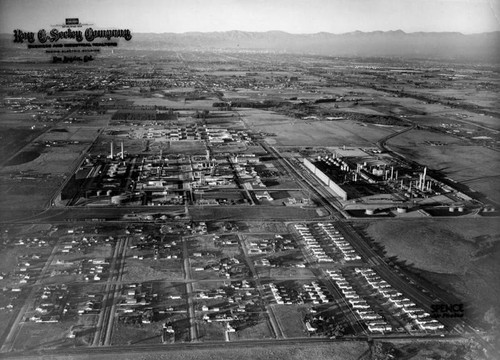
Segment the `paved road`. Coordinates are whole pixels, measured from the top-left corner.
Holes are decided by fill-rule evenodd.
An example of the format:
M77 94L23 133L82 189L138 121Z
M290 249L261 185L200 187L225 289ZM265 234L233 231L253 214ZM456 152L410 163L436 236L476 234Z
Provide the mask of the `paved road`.
M121 276L121 268L119 265L120 259L124 253L124 246L126 241L122 241L119 237L115 246L113 256L110 265L108 278L106 283L104 296L102 302L102 308L99 314L98 321L92 345L97 346L104 345L108 331L108 328L113 325L110 320L111 318L111 312L113 308L115 292L117 287L116 282Z
M190 326L190 339L192 342L198 340L198 336L196 324L195 312L193 299L194 299L193 283L191 273L191 267L189 254L188 247L188 241L189 237L183 237L183 260L184 278L186 286L186 295L188 315Z
M261 299L265 298L264 297L263 287L260 280L260 277L254 265L251 257L249 256L245 240L241 234L237 234L239 239L240 245L245 256L246 261L251 273L253 274L253 278L256 284L256 288L258 291ZM267 313L275 338L285 338L284 333L274 312L272 305L268 305L266 308Z

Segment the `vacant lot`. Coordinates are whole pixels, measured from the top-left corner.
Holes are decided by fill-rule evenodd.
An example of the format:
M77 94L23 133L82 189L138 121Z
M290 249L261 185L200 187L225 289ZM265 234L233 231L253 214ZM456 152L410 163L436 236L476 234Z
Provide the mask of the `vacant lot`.
M169 280L182 279L183 277L180 260L163 260L143 259L144 260L129 258L125 261L125 266L123 274L123 281L138 281L161 280Z
M281 328L286 338L301 337L307 337L309 334L307 330L303 321L304 315L305 317L306 310L303 306L295 305L271 305L274 313Z

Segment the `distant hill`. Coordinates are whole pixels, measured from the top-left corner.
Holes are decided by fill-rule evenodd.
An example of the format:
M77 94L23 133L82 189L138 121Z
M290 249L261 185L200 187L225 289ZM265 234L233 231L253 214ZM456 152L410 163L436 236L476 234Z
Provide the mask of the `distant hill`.
M397 31L354 32L342 34L321 33L311 34L292 34L280 31L258 32L232 31L223 32L154 33L134 33L131 42L120 41L120 47L125 49L146 50L178 50L183 49L190 50L194 49L209 50L246 50L317 54L333 56L390 57L397 57L482 60L486 61L499 60L500 50L500 32L494 32L468 35L452 32L426 32L406 33L398 29ZM12 35L3 33L0 37L2 49L5 45L4 40L12 41Z

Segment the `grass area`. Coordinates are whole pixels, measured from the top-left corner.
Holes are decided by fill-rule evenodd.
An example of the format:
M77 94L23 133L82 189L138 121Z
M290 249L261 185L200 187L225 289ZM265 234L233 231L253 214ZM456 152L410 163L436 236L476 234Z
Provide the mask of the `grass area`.
M327 344L310 344L260 346L248 346L237 349L233 348L223 349L219 347L197 349L181 350L168 350L166 347L160 351L140 354L132 352L128 354L121 353L117 354L110 353L100 354L70 355L72 360L88 359L89 360L113 360L117 359L124 360L184 360L188 359L193 360L231 360L235 359L244 360L301 360L305 359L324 360L356 360L367 354L368 350L368 344L361 342L340 342ZM52 359L68 359L68 355L53 355Z
M270 305L273 307L273 311L281 328L284 333L284 336L288 338L308 336L308 331L306 330L304 322L301 320L304 318L305 310L304 306L296 305Z
M247 327L234 333L230 333L230 340L259 339L268 339L272 338L273 334L271 332L269 323L266 321L264 322L260 322L256 325Z
M224 331L225 333L225 322L213 322L209 323L202 320L198 320L197 323L198 335L198 339L202 341L223 341L225 338Z
M267 141L273 144L285 146L307 146L314 144L317 146L341 145L352 146L372 146L374 142L395 131L392 127L380 127L372 125L361 124L355 121L346 120L334 121L310 121L292 118L267 111L253 109L238 111L249 128L253 130L276 135L267 138Z
M254 222L247 222L248 226L247 230L249 233L256 232L262 233L266 232L270 234L278 234L287 233L288 231L284 223L280 222L252 221Z
M374 222L367 226L365 230L368 236L384 247L388 257L394 257L407 264L425 278L441 287L450 291L464 303L470 318L486 327L490 328L500 321L500 306L498 302L500 295L500 286L497 278L500 273L500 225L496 219L468 218L470 219L423 219L410 222L402 220Z
M474 349L471 345L462 340L458 340L453 342L448 341L444 342L419 341L418 343L412 343L405 341L391 342L387 341L381 342L376 341L372 347L373 358L382 359L390 356L397 359L410 359L414 360L427 359L471 359L480 360L487 359L479 349Z
M127 325L117 322L116 322L113 330L112 345L151 344L156 344L161 343L161 329L163 324L158 323L154 323L145 325L140 324L138 325Z
M141 281L158 280L162 279L167 280L183 279L183 273L178 260L158 260L146 259L142 260L134 259L127 259L126 261L122 279L124 281Z
M297 267L283 268L278 267L274 268L269 268L269 277L285 278L289 277L290 278L299 278L308 277L313 279L314 275L310 269L306 268L295 268ZM262 276L266 276L267 272L263 271L262 274L259 269L259 273Z
M66 338L72 325L72 322L63 322L46 324L40 323L26 322L21 325L21 329L14 345L14 349L19 350L42 349L47 349L65 347L70 347L75 343L75 339ZM29 342L25 340L29 338Z
M245 208L227 206L229 207L190 207L189 211L194 221L215 220L238 220L243 219L252 221L253 220L279 219L288 220L296 219L297 220L306 220L319 217L315 209L306 209L286 207L263 207L257 206Z

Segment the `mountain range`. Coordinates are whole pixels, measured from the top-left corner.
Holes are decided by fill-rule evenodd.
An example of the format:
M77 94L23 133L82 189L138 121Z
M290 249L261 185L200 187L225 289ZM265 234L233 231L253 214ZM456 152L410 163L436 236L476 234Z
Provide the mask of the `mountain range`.
M235 50L262 51L339 56L382 57L398 57L481 60L499 62L500 52L500 32L494 32L466 35L455 32L424 32L406 33L398 29L397 31L353 32L341 34L335 34L323 32L312 34L292 34L280 31L256 32L237 31L215 32L157 33L134 33L131 41L120 41L120 48L135 50ZM6 44L3 40L12 41L12 35L2 33L2 49Z
M468 35L452 32L426 32L406 33L398 29L397 31L353 32L342 34L323 33L309 34L292 34L280 31L256 32L232 31L199 33L201 32L151 34L141 33L134 34L134 38L128 44L122 43L122 47L147 50L174 49L192 49L211 50L218 49L237 50L252 50L297 53L307 53L334 56L395 56L425 58L442 58L497 59L500 54L500 32L494 32Z

